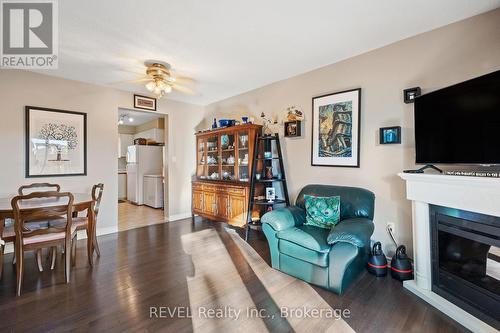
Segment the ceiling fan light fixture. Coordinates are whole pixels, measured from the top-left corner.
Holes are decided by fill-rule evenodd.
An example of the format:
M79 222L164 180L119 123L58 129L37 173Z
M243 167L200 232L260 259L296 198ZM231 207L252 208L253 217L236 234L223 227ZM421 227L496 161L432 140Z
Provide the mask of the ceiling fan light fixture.
M171 66L167 63L163 63L158 61L148 61L145 63L146 67L146 73L152 80L145 84L146 89L156 95L160 98L166 94L172 92L172 84L176 81L171 75L170 70Z
M162 90L166 90L167 86L168 86L167 83L166 84L163 80L159 80L156 82L156 86Z
M148 82L145 86L146 87L148 91L152 92L155 89L156 85L154 81L152 81Z

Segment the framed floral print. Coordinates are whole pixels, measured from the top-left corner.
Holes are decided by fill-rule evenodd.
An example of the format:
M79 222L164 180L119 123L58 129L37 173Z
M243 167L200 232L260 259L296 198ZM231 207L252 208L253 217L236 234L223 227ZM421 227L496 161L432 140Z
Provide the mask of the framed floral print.
M61 110L30 106L25 106L25 113L26 130L25 147L26 151L25 172L27 178L34 177L79 176L87 174L86 148L87 114L85 113Z
M315 97L312 100L312 148L311 165L316 166L359 167L360 151L360 118L361 96L361 88L349 90Z

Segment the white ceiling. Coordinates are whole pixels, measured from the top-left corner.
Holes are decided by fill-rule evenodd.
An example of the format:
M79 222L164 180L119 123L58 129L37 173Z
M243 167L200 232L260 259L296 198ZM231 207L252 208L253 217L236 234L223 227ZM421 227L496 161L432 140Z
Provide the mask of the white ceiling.
M196 82L189 85L196 92L191 95L174 92L167 98L203 105L342 60L378 47L499 7L500 0L424 0L412 1L390 0L324 0L308 1L286 0L217 0L207 1L185 0L155 0L143 1L121 0L59 0L60 35L59 69L45 72L50 75L114 87L120 89L145 93L144 85L121 82L140 78L144 70L142 63L147 59L157 59L171 62L177 75L193 77Z
M133 122L129 122L126 118L123 125L137 126L159 118L164 116L156 114L155 114L151 112L145 112L129 110L130 109L119 108L118 113L118 117L117 121L119 120L121 116L128 116L132 118L133 118Z

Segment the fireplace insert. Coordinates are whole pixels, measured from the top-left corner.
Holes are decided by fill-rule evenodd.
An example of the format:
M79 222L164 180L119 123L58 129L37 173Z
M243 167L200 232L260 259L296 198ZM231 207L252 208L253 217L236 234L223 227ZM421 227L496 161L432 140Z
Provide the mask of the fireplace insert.
M431 239L432 273L432 291L436 293L497 329L500 329L500 217L492 216L439 206L430 205Z

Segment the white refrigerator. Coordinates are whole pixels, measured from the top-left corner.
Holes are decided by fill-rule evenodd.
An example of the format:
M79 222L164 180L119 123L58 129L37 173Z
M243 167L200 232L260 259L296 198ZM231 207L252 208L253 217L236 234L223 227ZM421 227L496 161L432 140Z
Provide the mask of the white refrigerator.
M132 202L140 205L144 204L143 186L144 180L144 175L157 174L162 174L163 162L163 146L132 145L134 146L128 146L126 158L127 160L127 199Z

